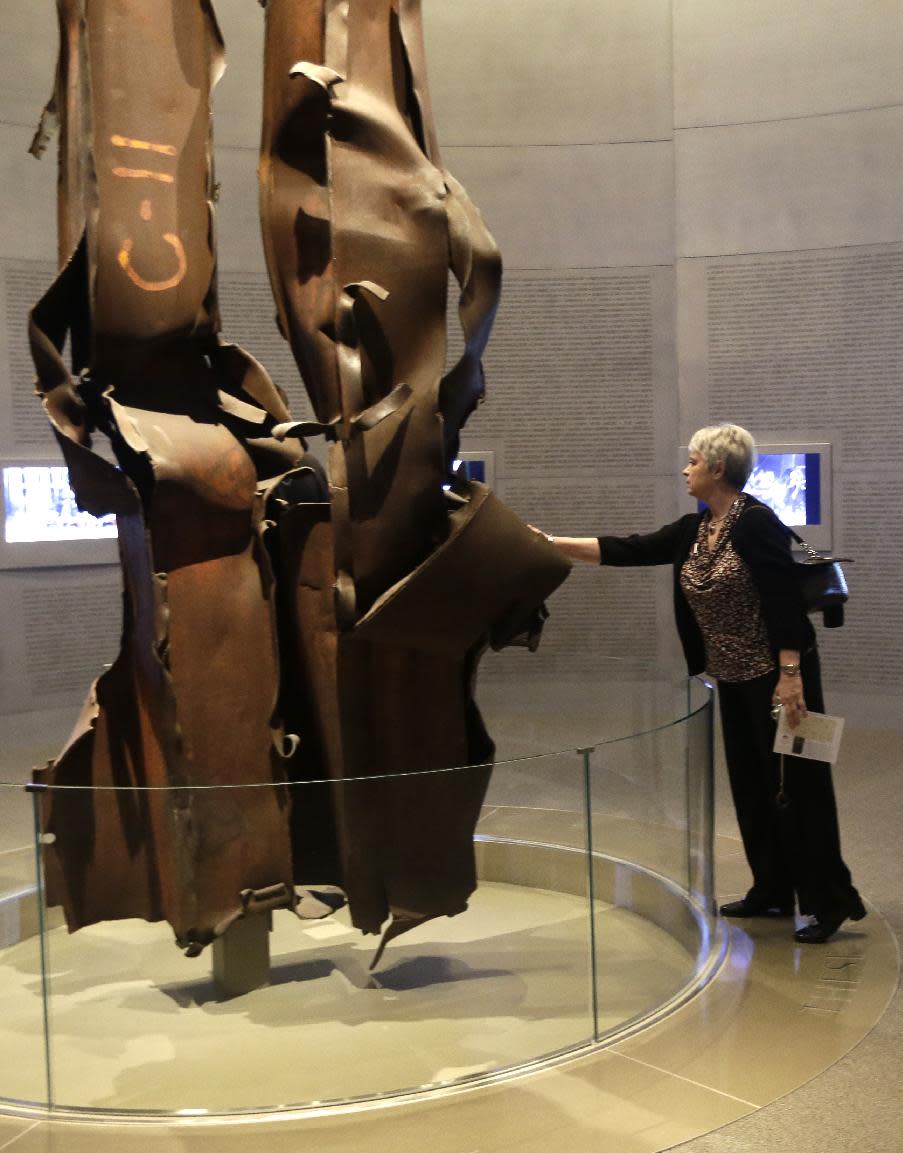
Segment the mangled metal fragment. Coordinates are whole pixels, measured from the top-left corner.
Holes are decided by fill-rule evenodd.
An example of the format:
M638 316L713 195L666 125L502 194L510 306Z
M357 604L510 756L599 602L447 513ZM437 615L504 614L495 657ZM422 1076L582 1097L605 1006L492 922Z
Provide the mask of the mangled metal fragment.
M260 364L220 338L216 290L208 97L222 67L222 44L209 0L57 0L62 36L54 108L60 120L60 275L31 314L31 338L41 395L83 509L117 513L124 588L122 648L113 666L99 677L70 741L38 780L48 785L92 786L94 791L49 792L45 807L48 896L64 905L70 929L111 917L165 918L192 955L238 919L296 903L301 882L309 915L326 914L347 896L355 926L390 937L435 915L460 913L475 885L473 836L494 750L472 695L477 664L486 647L538 636L541 602L566 575L568 563L482 486L449 475L461 427L484 393L481 358L497 303L502 269L496 247L466 193L441 166L429 107L418 2L411 0L268 0L261 183L264 241L279 319L309 391L315 420L298 425ZM445 371L448 268L458 280L464 355ZM328 439L328 484L301 437ZM109 440L117 465L94 449L98 434ZM73 370L62 359L69 337Z
M56 836L45 852L50 900L63 903L70 929L102 919L136 916L169 920L182 947L194 954L236 916L249 910L243 891L277 892L282 903L294 903L283 740L275 710L279 679L271 569L258 529L263 514L258 485L300 466L304 449L274 440L271 427L290 418L283 400L259 364L218 337L212 214L209 95L222 67L222 44L210 6L193 0L165 6L150 0L60 0L61 47L55 102L62 129L60 176L60 275L31 315L31 337L41 397L67 462L79 504L93 513L117 513L124 588L122 648L113 666L99 677L68 745L38 779L49 785L115 786L119 792L50 792L45 802L46 828ZM109 439L119 467L94 450L98 434ZM67 335L71 340L73 372L61 357Z
M542 600L561 582L570 566L479 484L460 483L446 493L461 426L483 397L482 354L497 306L502 268L496 245L463 188L442 168L428 97L419 0L323 0L310 4L268 0L263 134L260 173L264 242L282 332L290 342L319 424L277 429L284 435L322 433L329 441L330 508L283 522L282 596L295 588L293 627L301 654L294 672L305 687L319 736L314 758L298 749L298 774L357 780L336 792L334 863L356 926L374 932L392 915L386 939L430 917L461 911L475 884L472 838L490 770L436 773L451 766L489 762L494 752L472 695L481 651L534 628ZM449 268L457 280L465 351L446 373L446 319Z

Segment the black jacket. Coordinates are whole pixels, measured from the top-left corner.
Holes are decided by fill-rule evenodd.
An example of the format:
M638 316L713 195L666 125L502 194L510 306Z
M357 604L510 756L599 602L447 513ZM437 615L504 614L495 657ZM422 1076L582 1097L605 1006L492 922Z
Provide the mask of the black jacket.
M806 614L795 575L789 531L769 508L750 496L747 504L731 531L730 538L736 551L747 565L760 597L765 624L775 656L780 649L804 651L815 642L814 630ZM599 536L601 564L618 567L672 564L675 619L690 675L702 672L706 664L703 639L695 618L680 586L681 568L696 538L701 515L693 512L651 533L625 537Z

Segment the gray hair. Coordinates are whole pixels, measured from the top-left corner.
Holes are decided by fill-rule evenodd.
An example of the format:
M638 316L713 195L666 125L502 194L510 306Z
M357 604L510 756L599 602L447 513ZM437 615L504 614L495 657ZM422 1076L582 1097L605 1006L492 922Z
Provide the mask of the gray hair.
M753 437L747 430L735 424L726 423L702 428L694 433L689 444L689 451L698 452L709 468L714 468L720 460L724 465L724 477L726 482L737 489L742 489L750 475L756 460L756 449Z

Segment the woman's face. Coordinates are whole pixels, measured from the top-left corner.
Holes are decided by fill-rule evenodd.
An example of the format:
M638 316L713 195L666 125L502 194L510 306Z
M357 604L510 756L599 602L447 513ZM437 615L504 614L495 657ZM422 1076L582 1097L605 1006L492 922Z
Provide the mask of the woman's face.
M688 459L688 463L682 473L687 478L687 489L689 494L696 499L706 501L710 495L717 479L715 473L708 466L699 452L691 449Z

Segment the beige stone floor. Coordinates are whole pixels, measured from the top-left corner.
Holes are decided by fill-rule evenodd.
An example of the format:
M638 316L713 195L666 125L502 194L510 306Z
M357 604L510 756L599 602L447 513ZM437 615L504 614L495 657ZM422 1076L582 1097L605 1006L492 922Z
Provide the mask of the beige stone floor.
M588 911L584 897L498 882L483 882L464 915L430 922L389 945L377 970L368 971L375 940L356 933L343 913L324 921L302 922L283 911L274 916L269 986L230 999L218 995L210 975L210 955L186 959L174 945L168 926L134 921L100 923L69 935L62 926L48 933L50 1046L54 1102L59 1106L120 1110L207 1110L224 1112L363 1097L485 1074L588 1041L593 1031ZM692 976L694 958L663 930L629 911L598 903L596 917L601 996L600 1027L609 1030L660 1005ZM0 1073L0 1093L6 1099L38 1101L44 1094L40 952L33 937L0 952L0 1051L19 1056Z
M431 1153L482 1153L556 1148L574 1153L654 1153L747 1115L809 1080L850 1050L880 1018L897 984L896 941L880 915L874 914L823 949L794 945L787 922L731 925L727 958L714 979L679 1009L650 1026L603 1049L492 1084L392 1099L376 1105L222 1121L196 1119L154 1123L32 1120L20 1117L0 1117L0 1149L103 1153L106 1148L181 1150L315 1149L320 1153L382 1153L430 1149ZM236 1052L227 1045L204 1052L204 1079L219 1061L228 1096L254 1083L254 1049L243 1051L236 1066ZM520 928L548 933L550 925L582 922L560 894L540 894L520 910ZM506 1035L503 1005L494 1017L483 1000L472 1023L471 1043L495 1048ZM87 1044L85 1021L92 1017L91 988L80 981L60 996L88 999L78 1007L70 1038L76 1046ZM112 1060L103 1076L133 1078L166 1052L141 1052L141 1046L124 1060ZM731 838L719 838L721 877L743 881L739 858ZM379 1050L382 1062L398 1053L394 1081L402 1085L411 1074L411 1046L402 1043ZM334 1077L336 1053L322 1044L329 1031L325 1021L314 1058ZM101 1016L90 1033L95 1055L110 1056ZM524 1039L512 1014L507 1039L515 1051ZM432 1023L442 1037L442 1014L450 1010L440 994ZM133 997L135 976L121 975L120 993ZM435 955L436 939L403 948ZM500 908L489 899L485 912L489 923L497 920ZM466 920L460 918L454 948L462 947ZM142 982L141 997L168 996ZM300 1085L305 1053L285 1054L298 1065ZM133 1008L138 1016L155 1010L139 1000ZM276 987L284 1014L287 984ZM568 992L569 976L559 972L560 988ZM570 943L572 964L582 929ZM64 955L51 962L69 973ZM266 1031L281 1032L272 1021L261 1023ZM103 940L94 943L102 955L107 951ZM485 929L470 925L476 939ZM568 959L567 945L557 962Z
M717 978L681 1009L642 1032L601 1051L493 1085L388 1102L380 1107L213 1123L200 1121L136 1124L39 1121L8 1117L0 1119L0 1148L76 1153L126 1147L132 1150L279 1150L315 1149L323 1153L379 1153L430 1150L434 1153L479 1153L556 1148L574 1153L654 1153L748 1114L813 1077L850 1049L879 1018L895 986L897 962L894 940L879 916L872 914L857 933L844 934L826 949L803 949L789 941L785 925L732 929L729 956ZM232 1067L235 1054L222 1054L223 1061Z
M306 1149L324 1153L502 1153L506 1151L584 1153L653 1153L685 1142L688 1153L757 1153L766 1150L899 1152L900 1015L895 1009L899 958L893 928L899 929L900 856L892 829L898 828L900 736L850 732L837 776L846 851L864 895L889 911L890 923L876 910L821 949L794 945L787 922L731 924L727 956L714 980L675 1012L601 1050L491 1084L393 1099L365 1108L252 1117L227 1121L192 1119L149 1124L0 1117L0 1149L70 1153L128 1150L292 1151ZM746 889L747 877L722 787L716 858L719 894L727 898ZM659 841L641 850L654 859L664 852ZM535 811L542 807L541 787L527 798ZM515 812L504 816L520 824L531 819ZM4 1066L17 1055L3 1052ZM551 810L558 798L546 793Z

